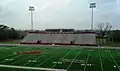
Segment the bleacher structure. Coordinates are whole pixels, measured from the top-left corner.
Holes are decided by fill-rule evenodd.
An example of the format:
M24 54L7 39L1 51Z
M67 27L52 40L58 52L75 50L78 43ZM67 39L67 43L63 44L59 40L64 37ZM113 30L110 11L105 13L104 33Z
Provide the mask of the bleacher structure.
M45 32L29 32L25 38L19 43L24 44L38 44L37 41L41 41L40 42L39 44L46 45L53 45L51 44L60 45L96 45L96 36L95 32L75 32L77 33L73 32L49 32L43 31Z

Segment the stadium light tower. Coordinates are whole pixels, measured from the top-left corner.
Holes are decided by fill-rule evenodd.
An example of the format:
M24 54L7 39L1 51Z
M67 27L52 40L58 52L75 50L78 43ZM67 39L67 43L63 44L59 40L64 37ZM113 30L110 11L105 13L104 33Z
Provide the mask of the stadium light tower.
M33 11L35 11L35 10L34 6L29 6L29 10L31 13L31 29L33 32Z
M94 13L93 15L93 9L96 8L96 3L90 3L90 8L92 9L92 13L91 24L91 30L93 30L93 24L94 26L93 21L93 17Z

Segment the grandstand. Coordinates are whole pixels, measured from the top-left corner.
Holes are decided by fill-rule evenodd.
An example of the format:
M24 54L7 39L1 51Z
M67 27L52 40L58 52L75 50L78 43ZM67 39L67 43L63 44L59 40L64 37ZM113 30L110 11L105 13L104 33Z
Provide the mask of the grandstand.
M29 32L25 38L19 43L24 44L37 44L52 45L52 44L59 45L93 45L91 46L96 45L96 36L95 32L84 32L86 31L82 32L84 31L80 32L77 32L73 29L47 29L43 32Z

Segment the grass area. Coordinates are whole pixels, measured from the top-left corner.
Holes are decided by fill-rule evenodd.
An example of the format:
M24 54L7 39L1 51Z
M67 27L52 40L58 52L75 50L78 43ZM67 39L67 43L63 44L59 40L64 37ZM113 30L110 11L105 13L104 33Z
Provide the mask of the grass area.
M8 40L6 41L0 41L0 44L17 44L22 40Z
M103 44L100 46L104 46L113 47L120 47L120 42L108 42L110 43Z
M3 65L17 66L30 67L45 68L60 69L64 69L70 71L120 71L120 50L114 49L99 49L89 48L91 49L85 48L78 48L66 47L62 48L55 46L50 46L48 47L42 46L38 47L0 47L0 64ZM0 67L0 70L5 71L40 71L42 70L28 69L24 69L18 68L20 69L15 68L5 67ZM29 52L27 51L32 52L38 51L41 53L37 54L19 54L15 52L21 52L21 53L25 52Z

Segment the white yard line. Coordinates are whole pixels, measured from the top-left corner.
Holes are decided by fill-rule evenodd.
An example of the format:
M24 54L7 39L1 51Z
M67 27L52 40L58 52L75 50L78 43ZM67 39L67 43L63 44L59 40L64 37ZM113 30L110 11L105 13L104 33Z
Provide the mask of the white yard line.
M20 59L10 64L14 64L18 62L28 58L32 56L32 55L29 56L22 59Z
M76 56L75 57L67 68L66 70L68 70L70 68L74 61L78 56L81 52L82 51L78 52Z
M86 71L88 61L90 54L90 53L89 51L86 62L84 69L84 71Z
M17 63L18 62L24 60L22 59L26 59L33 56L34 55L30 55L30 56L24 58L12 63L13 64Z
M105 71L103 69L103 66L101 56L100 51L98 49L99 53L100 61L101 67L101 71Z
M37 60L41 57L45 55L44 53L42 56L39 56L33 60ZM26 65L29 64L29 62L25 62L27 63L23 64L24 67Z
M23 55L17 55L19 56L11 57L14 59L19 57Z
M62 59L68 55L70 54L68 53L70 53L72 49L70 50L61 58L60 58L58 62L62 60ZM52 66L53 67L54 67L58 64L57 63Z
M44 68L32 67L20 66L7 65L0 65L0 67L10 68L21 69L28 69L35 70L39 70L52 71L65 71L67 70L61 69L56 69L48 68Z
M43 64L55 56L52 56L50 57L41 63L36 66L39 66Z
M108 52L114 62L119 70L120 71L120 68L116 61L110 52Z
M46 60L36 66L39 66L43 64L55 56L56 54L50 57ZM59 47L59 49L60 49L60 48ZM58 49L57 48L57 50L58 50Z
M45 55L47 54L43 54L42 56L39 56L33 60L36 60ZM28 62L26 62L23 66L27 65L28 64L30 63ZM52 51L52 52L56 50L56 49ZM57 49L57 50L58 50L59 49Z
M16 56L10 59L13 59L21 56L22 55L17 55L19 56ZM8 62L4 60L0 62L1 63L6 62Z
M15 55L17 54L10 54L12 55L5 56L1 58L0 59L2 59L8 57Z

